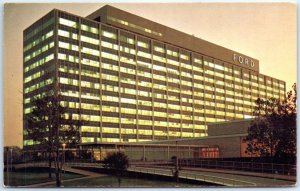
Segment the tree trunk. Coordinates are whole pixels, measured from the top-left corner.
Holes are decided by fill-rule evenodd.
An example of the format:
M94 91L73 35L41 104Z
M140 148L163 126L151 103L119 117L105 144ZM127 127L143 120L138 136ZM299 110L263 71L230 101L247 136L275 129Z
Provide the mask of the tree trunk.
M55 169L56 179L56 185L57 187L61 187L61 171L60 164L59 155L59 151L57 148L56 154L55 161L56 159L55 163L56 165L55 164L56 171Z
M59 172L57 169L56 174L56 187L61 187L61 181L59 177Z
M120 188L121 186L121 176L118 176L118 184Z
M118 178L119 187L121 187L121 183L122 179L121 181L121 175L119 173Z
M123 175L122 171L118 171L118 169L116 173L118 181L118 186L121 187L121 179Z

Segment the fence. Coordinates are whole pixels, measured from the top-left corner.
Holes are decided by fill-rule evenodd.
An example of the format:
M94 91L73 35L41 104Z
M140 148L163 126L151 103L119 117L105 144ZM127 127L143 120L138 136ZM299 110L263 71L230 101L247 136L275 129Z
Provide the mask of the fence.
M296 176L296 169L297 171L296 165L279 164L271 163L244 162L232 161L205 160L193 159L178 159L179 165L181 167L205 168L214 169L221 169L232 170L245 171L265 173L276 174ZM88 160L75 160L73 161L66 161L65 165L74 165L76 164L81 165L100 166L99 162ZM174 165L169 161L144 162L131 161L133 165L134 164L140 164L165 165L165 166ZM27 162L29 163L24 163L16 166L30 166L30 163L34 163L34 166L38 166L40 162ZM41 165L47 165L47 161L44 162L40 161Z
M222 169L226 169L244 171L248 171L266 173L289 175L295 176L296 174L296 165L279 164L271 163L266 163L248 162L226 161L209 160L189 159L179 159L179 165L182 167L194 167L201 168Z

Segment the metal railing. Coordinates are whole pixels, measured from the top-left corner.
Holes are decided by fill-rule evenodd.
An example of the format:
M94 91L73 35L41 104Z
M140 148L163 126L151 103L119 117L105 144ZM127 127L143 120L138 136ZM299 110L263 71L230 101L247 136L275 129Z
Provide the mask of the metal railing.
M30 163L25 163L12 165L17 169L19 168L34 167L48 167L49 165L49 163L47 162L34 162ZM103 164L95 163L85 163L71 162L68 162L64 163L64 166L75 167L101 167L102 165ZM52 164L52 167L54 167L54 161Z
M191 159L179 159L179 166L182 167L203 168L214 169L234 170L241 171L266 173L283 175L287 175L296 176L296 165L279 164L271 163L244 162L230 161L207 160ZM70 166L83 166L81 165L93 167L99 166L100 168L101 164L99 163L92 163L89 161L66 161L65 165ZM48 165L48 161L41 161L39 162L34 162L15 164L11 165L14 167L19 168L31 166L35 166L39 167ZM134 162L131 164L145 164L158 163L160 162ZM165 164L163 165L169 165L173 163L169 161L159 161Z
M190 167L201 168L222 169L226 169L244 171L258 172L265 173L277 174L286 175L290 175L295 176L296 174L296 165L279 164L271 163L264 163L248 162L226 161L209 160L189 159L180 159L178 164L182 167Z
M192 180L201 181L216 184L228 186L256 186L256 184L251 182L222 177L216 176L208 175L197 173L193 173L184 171L180 171L179 176L179 178L182 178ZM172 177L173 176L172 171L171 169L161 169L153 168L135 167L131 167L127 170L131 171L156 175L160 175Z

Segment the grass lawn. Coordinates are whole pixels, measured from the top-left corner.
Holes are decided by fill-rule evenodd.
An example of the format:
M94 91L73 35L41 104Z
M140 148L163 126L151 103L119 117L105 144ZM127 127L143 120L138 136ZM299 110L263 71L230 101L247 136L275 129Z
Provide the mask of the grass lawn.
M199 185L195 184L179 183L168 181L150 180L146 179L132 178L123 177L121 183L121 187L198 187L202 185ZM73 181L68 181L64 183L63 184L64 187L119 187L118 180L116 177L112 176L105 176L103 177L99 177Z
M7 175L5 171L4 173L4 185L7 186L22 186L34 184L47 182L51 181L55 181L55 175L53 172L52 176L52 180L48 178L48 173L44 172L10 172L9 175L9 185L7 185ZM67 173L66 173L62 175L64 180L69 179L81 177L83 177L83 175Z

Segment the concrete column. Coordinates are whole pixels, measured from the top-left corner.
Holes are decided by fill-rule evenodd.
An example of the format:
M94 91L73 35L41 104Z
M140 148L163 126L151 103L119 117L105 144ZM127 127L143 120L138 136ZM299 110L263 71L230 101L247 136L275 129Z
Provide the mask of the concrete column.
M143 147L143 162L145 162L146 155L145 150L145 144Z
M167 160L171 159L170 158L170 152L169 154L170 150L170 148L171 147L167 146Z

